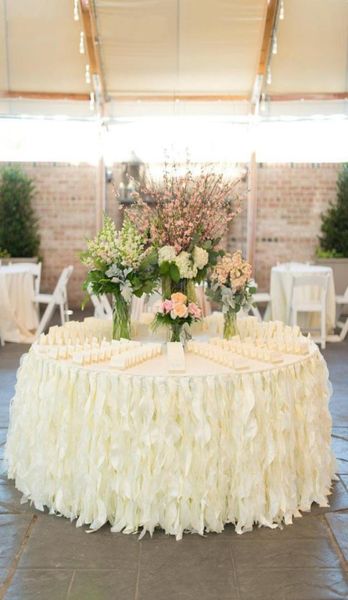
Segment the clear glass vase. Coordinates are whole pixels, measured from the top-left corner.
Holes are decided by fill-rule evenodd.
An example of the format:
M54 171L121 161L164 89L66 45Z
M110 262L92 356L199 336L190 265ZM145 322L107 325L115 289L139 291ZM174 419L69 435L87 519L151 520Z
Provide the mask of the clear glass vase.
M170 343L171 342L180 342L182 341L181 337L182 329L182 324L173 322L170 327L171 329Z
M223 338L228 340L229 339L230 339L237 334L237 313L230 309L228 311L223 314L224 321L223 334Z
M130 339L131 328L130 319L130 309L131 303L126 301L120 293L115 293L113 296L113 329L112 333L113 339L118 340L122 338L126 339Z
M186 295L188 299L188 302L196 302L195 285L195 281L192 279L181 279L176 283L172 281L170 277L166 275L162 277L162 294L163 300L170 299L172 293L180 292Z

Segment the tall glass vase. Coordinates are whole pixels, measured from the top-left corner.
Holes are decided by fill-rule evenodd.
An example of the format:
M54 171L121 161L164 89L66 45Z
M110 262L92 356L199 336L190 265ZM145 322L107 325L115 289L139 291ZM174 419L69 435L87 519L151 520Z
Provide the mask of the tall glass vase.
M113 294L113 331L112 333L113 339L118 340L122 338L126 339L130 339L131 328L130 319L130 308L131 304L130 302L126 302L121 293L118 292Z
M190 279L180 279L176 284L168 275L162 276L162 296L164 300L170 298L172 293L180 292L186 295L188 299L188 302L196 302L195 285L194 280Z
M170 327L171 329L170 342L181 342L182 326L183 325L174 321L173 322Z
M227 312L223 313L224 323L223 331L223 335L224 339L230 339L237 334L237 313L230 309Z

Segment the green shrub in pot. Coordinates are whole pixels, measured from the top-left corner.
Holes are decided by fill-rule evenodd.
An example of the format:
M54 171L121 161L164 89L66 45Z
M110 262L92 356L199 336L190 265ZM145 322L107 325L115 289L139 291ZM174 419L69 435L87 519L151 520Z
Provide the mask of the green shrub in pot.
M322 215L321 234L319 241L320 245L317 251L318 258L348 258L348 162L343 166L338 176L337 187L337 194L336 201L331 204L327 212Z
M40 238L38 228L38 220L35 215L32 205L35 189L32 179L25 174L22 170L17 167L10 166L3 169L0 175L0 248L5 249L11 257L33 257L38 255L40 243Z

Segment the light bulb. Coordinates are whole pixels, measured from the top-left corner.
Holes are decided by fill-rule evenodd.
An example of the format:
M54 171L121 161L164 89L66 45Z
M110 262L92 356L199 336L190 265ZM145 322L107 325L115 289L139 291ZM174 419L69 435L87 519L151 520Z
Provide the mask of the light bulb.
M269 86L272 82L272 75L270 67L268 67L267 72L266 84L267 83Z
M75 21L79 21L79 13L78 4L78 0L74 0L74 10L73 14L74 18Z
M261 97L260 108L260 112L263 112L263 114L266 110L266 97L264 93L263 93Z
M85 74L85 80L87 84L89 84L91 83L90 68L89 64L86 65Z
M275 34L273 38L272 49L272 54L277 54L277 38Z
M281 0L280 6L279 17L280 20L284 20L284 15L285 17L284 10L284 2L285 1Z
M79 45L80 54L84 54L85 53L84 36L84 32L81 31L80 34L80 47Z

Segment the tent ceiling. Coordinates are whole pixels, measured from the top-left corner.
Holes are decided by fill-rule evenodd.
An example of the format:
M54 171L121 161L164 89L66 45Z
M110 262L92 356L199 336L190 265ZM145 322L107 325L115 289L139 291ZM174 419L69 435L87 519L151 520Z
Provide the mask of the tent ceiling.
M268 2L263 0L95 0L94 5L102 65L107 91L112 96L133 95L237 95L250 97L258 67ZM0 92L76 93L89 94L92 87L85 82L86 55L79 54L79 39L82 22L73 21L73 0L3 0L0 4ZM285 19L278 22L278 54L271 57L272 84L267 87L267 92L272 94L307 93L347 93L348 0L284 0Z

